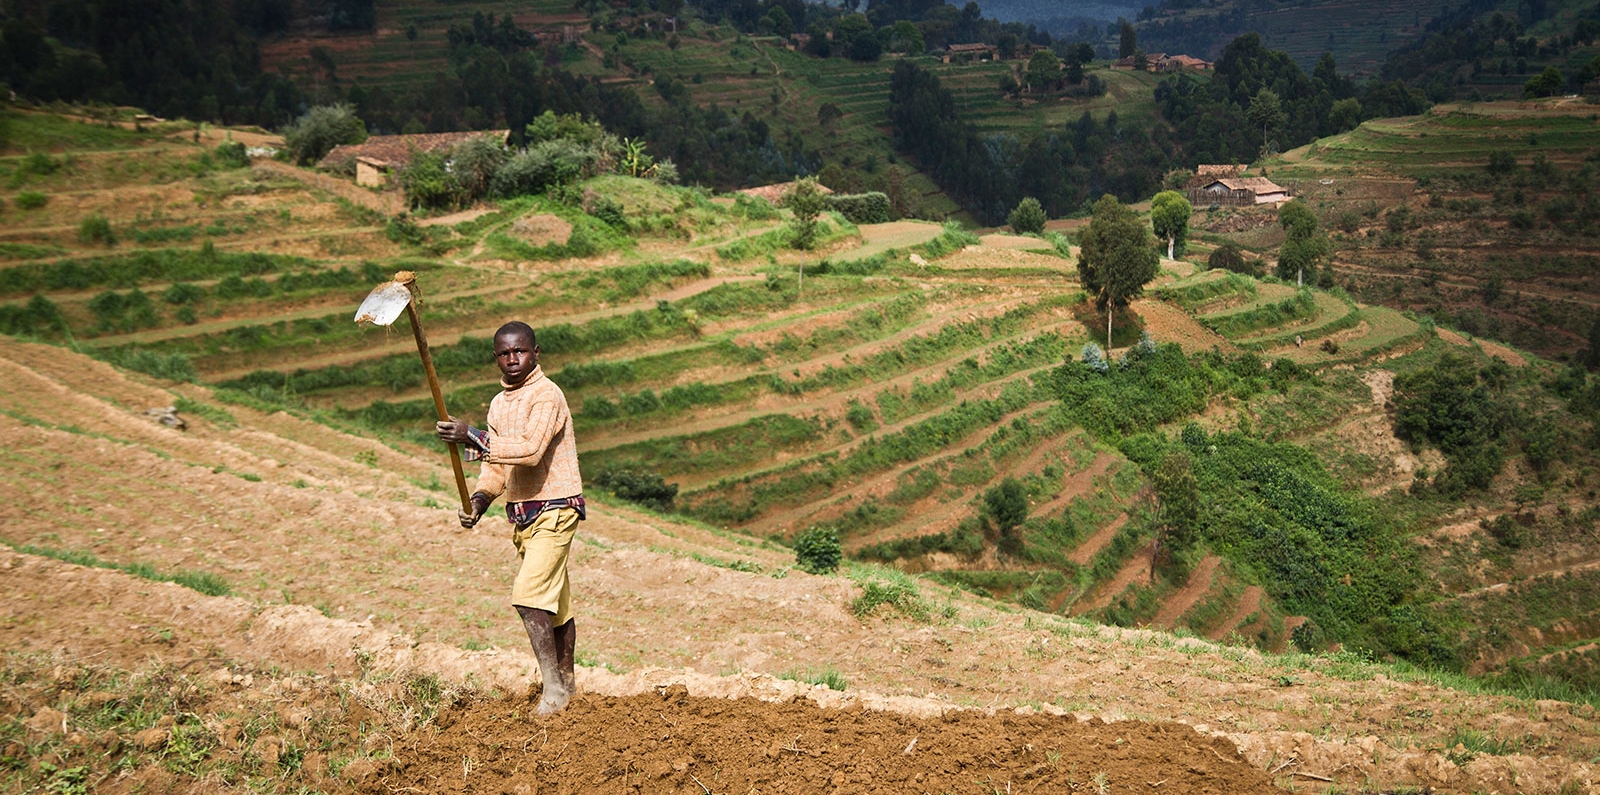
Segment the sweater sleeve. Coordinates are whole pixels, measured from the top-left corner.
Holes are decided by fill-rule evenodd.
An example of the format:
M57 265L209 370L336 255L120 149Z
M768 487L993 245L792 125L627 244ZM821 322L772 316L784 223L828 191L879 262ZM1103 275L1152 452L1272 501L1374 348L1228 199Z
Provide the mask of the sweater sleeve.
M506 474L504 466L489 461L486 456L481 460L479 476L474 488L474 492L482 492L491 498L496 498L503 494L506 486Z
M491 427L490 450L484 461L489 464L520 465L535 465L544 457L549 446L562 426L562 416L557 404L552 401L539 401L531 406L525 421L520 428L522 433L495 434Z

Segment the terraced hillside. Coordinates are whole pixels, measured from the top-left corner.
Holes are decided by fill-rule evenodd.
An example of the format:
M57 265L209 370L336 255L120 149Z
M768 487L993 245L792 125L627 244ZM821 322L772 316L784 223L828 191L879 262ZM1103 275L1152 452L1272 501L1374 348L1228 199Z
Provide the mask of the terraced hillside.
M1584 349L1599 305L1593 265L1600 248L1600 227L1596 227L1596 151L1600 151L1600 128L1588 106L1561 99L1535 102L1440 105L1421 117L1369 121L1354 131L1290 152L1268 164L1274 179L1290 184L1313 205L1333 237L1338 282L1363 301L1431 315L1459 329L1552 356L1572 356Z
M454 496L430 429L432 411L409 334L354 326L350 316L370 287L400 268L419 273L425 323L453 413L478 421L496 387L486 339L503 320L521 316L538 327L546 368L574 405L586 476L623 473L677 484L675 519L625 508L615 528L666 527L631 538L716 568L788 574L786 542L815 525L836 530L856 572L940 594L946 605L993 597L1037 621L1072 618L1165 629L1266 650L1330 648L1334 636L1417 658L1430 653L1515 691L1583 700L1594 658L1593 515L1586 451L1567 433L1545 447L1513 446L1505 473L1470 501L1431 490L1430 475L1448 466L1433 448L1396 439L1390 402L1395 379L1464 353L1555 427L1588 427L1553 389L1548 365L1344 295L1197 269L1191 261L1164 261L1158 282L1117 321L1118 338L1100 367L1084 348L1105 329L1076 282L1077 251L1064 241L971 233L916 221L859 228L830 215L813 253L786 247L788 215L757 204L610 175L584 186L622 206L626 229L550 197L525 198L452 216L398 221L364 205L379 198L277 163L225 167L210 141L48 120L72 150L6 156L4 316L6 327L146 374L124 410L171 405L207 434L294 422L293 446L260 448L241 430L238 450L189 445L181 458L209 495L263 483L296 516L352 494L402 506L373 508L374 528L446 515ZM307 590L247 564L220 539L208 555L193 554L192 516L139 517L118 506L123 522L164 527L159 545L120 551L31 511L10 542L166 571L225 571L248 600L308 602L339 618L371 615L454 646L509 644L489 622L491 602L414 617L404 583L355 597L338 590L356 563L330 565ZM629 642L601 643L597 665L825 666L824 646L778 664L770 651L729 647L714 660L678 638L644 641L644 613ZM73 392L60 371L38 380L48 349L28 347L7 416L18 431L123 440L111 426L52 416L45 406ZM1208 541L1173 552L1151 473L1182 452L1215 510ZM459 567L424 554L415 578L448 578ZM1296 568L1281 551L1311 544L1320 566ZM18 476L20 490L44 490L47 460ZM1406 648L1412 626L1431 627L1440 648ZM105 473L99 491L135 490L136 475ZM903 686L864 667L846 674L879 689ZM901 605L922 620L941 614L939 598ZM1350 620L1368 601L1388 600L1387 613ZM98 405L67 403L63 411L101 417ZM325 462L330 474L294 464L300 454ZM1500 753L1545 747L1535 738Z

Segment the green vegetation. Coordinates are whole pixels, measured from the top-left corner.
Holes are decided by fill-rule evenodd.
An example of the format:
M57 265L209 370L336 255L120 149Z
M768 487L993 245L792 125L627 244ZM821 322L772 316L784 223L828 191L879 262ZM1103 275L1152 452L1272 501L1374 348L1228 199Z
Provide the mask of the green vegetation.
M797 566L808 573L817 574L828 574L837 570L842 560L842 549L837 532L833 528L813 526L799 535L794 542Z
M140 578L157 582L170 582L191 589L208 596L228 596L231 592L231 588L225 579L208 572L182 571L164 574L148 564L136 563L115 563L104 561L89 552L28 544L21 545L5 542L19 553L41 556L81 566L118 570Z

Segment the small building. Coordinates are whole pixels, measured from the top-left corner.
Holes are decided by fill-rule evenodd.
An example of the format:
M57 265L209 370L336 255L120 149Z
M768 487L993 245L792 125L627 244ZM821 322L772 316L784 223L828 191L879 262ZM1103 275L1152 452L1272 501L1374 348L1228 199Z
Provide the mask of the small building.
M1121 70L1131 71L1135 69L1135 65L1139 56L1137 53L1117 60L1111 64L1111 68ZM1144 71L1156 71L1158 63L1167 58L1165 53L1144 54Z
M355 181L358 186L376 188L385 188L392 167L384 161L364 156L356 156L355 161Z
M1212 63L1195 57L1180 54L1176 55L1166 56L1155 64L1155 71L1165 73L1185 71L1210 71L1213 67Z
M942 61L947 64L959 61L990 61L998 59L998 49L995 45L982 43L950 44L946 49Z
M509 137L509 130L496 130L404 135L371 135L363 143L342 145L334 148L317 165L325 170L355 175L356 183L361 186L379 188L387 184L389 174L410 164L412 157L418 152L432 152L450 148L463 141L480 137L489 137L504 146Z
M1227 177L1210 180L1201 186L1188 191L1191 205L1253 205L1277 203L1287 201L1291 198L1288 191L1264 177Z
M811 35L806 33L793 33L790 37L790 49L798 51L805 51L810 45L811 39Z

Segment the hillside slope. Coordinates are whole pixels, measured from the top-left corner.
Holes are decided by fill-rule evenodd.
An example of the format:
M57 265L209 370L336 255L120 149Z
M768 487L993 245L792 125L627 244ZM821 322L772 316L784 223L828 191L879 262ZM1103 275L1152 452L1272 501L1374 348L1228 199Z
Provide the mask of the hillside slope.
M103 782L93 748L140 748L121 775L149 786L186 786L204 775L243 785L269 769L308 784L374 790L421 784L448 773L432 759L468 757L465 791L489 791L518 779L516 756L497 755L496 744L523 743L532 729L515 715L531 667L503 594L512 554L493 521L474 533L452 530L449 509L417 504L450 497L414 483L441 474L440 457L416 458L297 417L217 404L203 388L164 388L53 347L0 340L5 379L0 434L13 456L2 485L5 607L0 629L8 647L5 731L58 771L85 764ZM1166 781L1163 791L1264 791L1265 782L1335 781L1365 787L1434 786L1453 791L1592 791L1593 708L1474 694L1345 656L1279 657L1151 632L1100 628L914 584L934 612L921 621L882 607L857 619L847 608L863 581L892 581L869 567L821 578L788 569L789 553L779 547L644 515L599 499L573 562L582 619L580 701L532 734L556 749L609 725L602 742L634 750L633 763L613 766L558 757L536 775L620 777L633 768L669 787L701 781L735 758L711 741L718 731L755 732L772 751L737 763L755 786L828 775L841 791L864 791L872 767L919 772L949 784L1014 777L1037 785ZM858 704L907 717L850 730L887 736L845 757L832 750L810 710L746 700L722 705L654 693L676 682L689 694L781 700L800 693L828 709ZM991 758L918 763L919 753L942 754L952 719L965 739L1001 751L1013 731L1030 736L1021 767ZM107 705L134 704L127 686L156 676L173 683L176 701L113 714ZM213 410L191 413L187 432L164 427L141 415L144 407L184 399ZM843 695L767 677L826 668L850 684ZM209 573L216 598L144 578ZM1515 754L1473 752L1474 737L1519 738ZM1110 725L1010 715L1011 708L1113 719ZM659 724L672 741L649 743L623 726ZM273 701L277 717L247 725L248 704ZM1239 746L1244 765L1206 739L1206 732ZM690 736L671 727L693 714L703 727ZM1203 733L1138 723L1169 720L1190 723ZM98 494L92 508L52 496ZM359 723L361 741L327 739ZM47 777L50 770L24 765L11 775ZM1129 746L1130 755L1104 753L1106 743Z

